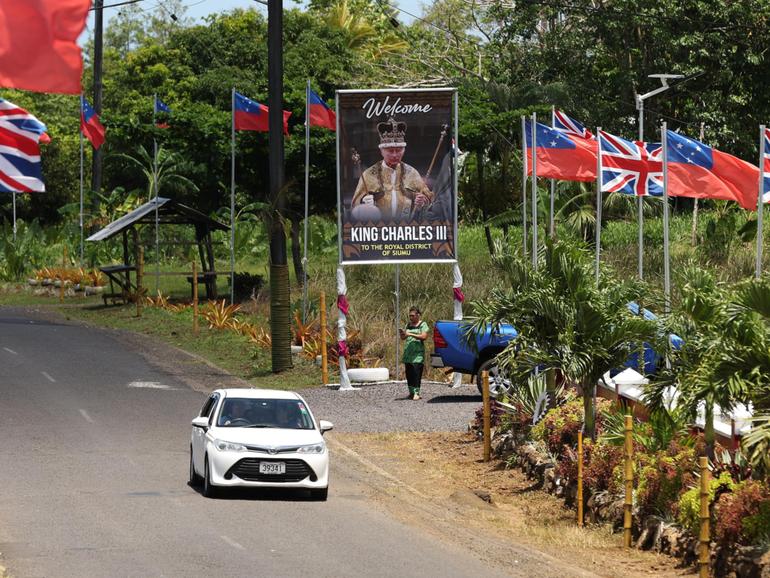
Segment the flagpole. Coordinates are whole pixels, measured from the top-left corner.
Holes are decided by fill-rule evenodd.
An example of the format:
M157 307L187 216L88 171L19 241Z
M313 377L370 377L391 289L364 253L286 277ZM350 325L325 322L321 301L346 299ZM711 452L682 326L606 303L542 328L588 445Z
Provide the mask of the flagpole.
M669 204L668 181L668 161L667 124L664 120L662 124L662 143L663 165L663 175L664 203L663 210L664 258L664 310L666 314L670 313L671 305L670 271L669 250Z
M697 244L697 224L698 216L699 202L697 196L693 200L693 217L691 231L691 243L694 248ZM704 142L705 134L705 123L701 121L700 126L699 138L700 142Z
M600 274L601 233L602 213L603 198L602 197L602 186L601 139L601 127L597 127L597 179L596 183L597 189L597 197L595 235L595 274L597 288L599 284Z
M555 179L550 179L550 200L549 223L549 234L550 238L554 238L554 216L555 194L555 189L556 183ZM555 126L555 106L552 105L552 121L551 125L553 129Z
M155 257L156 265L155 288L155 293L158 294L159 290L160 265L159 246L159 219L158 202L157 165L158 149L156 136L153 139L154 146L153 169L153 185L154 193L155 215ZM153 95L153 132L156 128L157 94Z
M83 221L84 199L84 142L82 128L82 126L79 132L80 142L80 181L79 185L80 201L79 219L80 233L80 264L82 267L84 260L84 225ZM82 109L83 95L81 92L80 108L82 117Z
M532 258L533 268L537 271L538 235L537 210L537 162L536 158L537 140L536 134L537 118L536 113L532 112L532 128L531 132L532 144Z
M522 210L523 242L523 254L525 258L527 254L528 237L527 226L527 157L526 134L526 119L524 115L521 116L522 132L522 163L523 167L522 182Z
M643 197L638 195L637 200L638 222L638 275L640 280L643 280L643 223L644 219L643 214ZM639 141L644 142L644 126L643 122L644 114L644 102L641 98L639 101Z
M759 144L759 179L758 194L757 217L757 240L755 276L758 280L761 275L762 267L763 239L763 222L764 204L763 200L764 194L764 159L765 149L764 136L766 125L760 125Z
M234 279L235 257L234 249L235 249L235 150L235 90L233 86L231 90L231 180L230 203L230 263L231 267L230 280L230 290L231 304L234 304Z
M16 192L14 191L12 192L13 206L13 239L14 243L16 242L17 228L16 202Z
M310 134L309 103L310 81L308 78L306 88L305 127L305 187L304 210L304 231L303 258L302 262L303 268L303 325L306 321L308 306L308 275L307 271L308 263L307 257L308 249L308 230L309 208L309 160L310 150L309 146Z

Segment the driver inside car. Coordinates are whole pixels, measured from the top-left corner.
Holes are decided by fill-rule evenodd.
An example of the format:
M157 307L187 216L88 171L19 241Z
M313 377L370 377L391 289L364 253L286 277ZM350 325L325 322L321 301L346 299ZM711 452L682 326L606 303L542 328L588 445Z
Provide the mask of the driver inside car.
M219 426L244 425L250 422L246 415L247 410L246 403L242 400L235 399L231 400L227 400L223 409L219 422Z
M299 411L295 404L282 403L277 406L276 415L276 426L280 428L297 429L303 429L303 423Z

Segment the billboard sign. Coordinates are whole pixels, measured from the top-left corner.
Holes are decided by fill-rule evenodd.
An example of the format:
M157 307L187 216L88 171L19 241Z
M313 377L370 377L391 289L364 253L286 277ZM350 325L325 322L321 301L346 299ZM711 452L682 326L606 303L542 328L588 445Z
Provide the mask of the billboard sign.
M341 264L452 262L456 261L456 167L455 163L456 121L456 91L452 89L402 89L394 90L337 91L337 121L338 205L340 260Z

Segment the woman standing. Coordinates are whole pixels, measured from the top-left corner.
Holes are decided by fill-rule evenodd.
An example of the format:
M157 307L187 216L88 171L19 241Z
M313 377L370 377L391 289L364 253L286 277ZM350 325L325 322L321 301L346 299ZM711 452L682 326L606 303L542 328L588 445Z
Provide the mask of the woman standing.
M402 360L405 366L405 370L409 392L409 399L416 400L421 399L420 391L425 355L425 348L424 343L428 336L429 328L427 323L421 320L421 312L416 306L412 306L409 311L409 323L406 328L400 330L400 336L405 342Z

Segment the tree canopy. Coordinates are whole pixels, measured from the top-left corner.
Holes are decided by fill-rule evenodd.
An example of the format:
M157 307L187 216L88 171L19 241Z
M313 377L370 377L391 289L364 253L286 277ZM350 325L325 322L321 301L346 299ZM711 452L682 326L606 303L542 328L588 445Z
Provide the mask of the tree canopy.
M460 102L458 146L475 154L461 182L461 218L509 209L520 189L519 116L535 111L547 117L552 106L560 107L589 126L597 125L630 138L637 133L634 94L656 88L652 73L702 74L646 103L648 139L656 140L659 120L668 120L670 127L694 135L704 121L707 142L750 161L756 156L756 126L770 117L770 101L765 97L770 0L743 0L727 3L700 0L595 2L591 0L529 2L437 0L408 25L389 4L370 0L313 0L306 9L289 8L284 15L284 109L293 112L286 147L286 167L291 207L299 214L304 165L304 91L307 80L330 104L336 88L457 86ZM257 10L239 10L210 16L198 24L185 17L182 2L164 2L151 18L131 5L124 6L105 31L103 122L107 127L103 195L119 187L131 192L144 188L144 177L120 155L136 155L140 145L152 151L153 141L182 158L177 170L199 187L179 191L180 199L211 213L228 203L230 159L230 93L233 88L256 101L267 102L267 21ZM58 208L77 199L79 166L78 103L75 97L6 91L5 97L32 111L48 125L52 143L45 146L43 160L48 193L25 199L20 212L50 222L59 219ZM267 134L242 132L237 135L236 177L239 207L267 199ZM336 205L335 136L329 130L313 129L311 148L311 204L313 213L332 213ZM172 108L168 129L159 129L151 123L154 93ZM92 91L91 46L89 42L83 81L86 96Z

